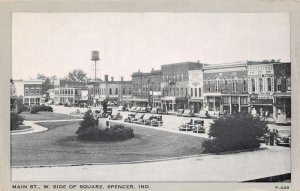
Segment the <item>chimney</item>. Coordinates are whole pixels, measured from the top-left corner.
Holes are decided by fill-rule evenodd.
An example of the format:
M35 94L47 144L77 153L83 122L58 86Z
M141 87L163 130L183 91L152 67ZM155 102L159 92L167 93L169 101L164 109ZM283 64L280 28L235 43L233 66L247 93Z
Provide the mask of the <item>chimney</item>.
M114 77L111 77L111 81L114 81Z
M121 81L124 81L124 77L122 75L121 77Z
M107 83L108 79L108 75L105 75L105 80Z

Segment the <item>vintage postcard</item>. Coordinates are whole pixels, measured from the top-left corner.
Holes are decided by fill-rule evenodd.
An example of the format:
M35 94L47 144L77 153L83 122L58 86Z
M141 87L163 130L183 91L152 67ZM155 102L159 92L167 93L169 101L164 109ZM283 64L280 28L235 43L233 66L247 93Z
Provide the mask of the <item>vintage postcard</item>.
M10 109L4 111L9 128L3 131L10 138L3 141L7 158L3 167L7 175L1 179L5 184L4 190L195 190L203 189L216 190L222 188L231 190L299 190L295 181L299 171L296 158L299 140L299 130L294 126L297 122L297 98L293 92L297 91L297 72L295 33L293 9L271 11L267 9L259 12L226 10L209 12L201 9L188 11L183 8L182 12L171 5L169 11L157 9L155 3L149 10L143 6L135 9L109 6L97 2L91 2L100 7L97 11L83 3L75 4L53 4L53 9L48 9L49 1L31 12L26 9L26 4L11 4L15 9L6 9L10 14L10 30L6 30L11 39L11 56L6 73L7 89L1 93L9 98L10 102L2 106Z

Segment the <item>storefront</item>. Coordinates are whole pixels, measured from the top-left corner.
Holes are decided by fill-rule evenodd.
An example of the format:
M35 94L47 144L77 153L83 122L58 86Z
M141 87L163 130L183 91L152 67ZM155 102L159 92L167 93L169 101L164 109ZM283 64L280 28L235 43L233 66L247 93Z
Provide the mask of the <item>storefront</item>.
M148 106L148 99L142 98L131 98L133 99L128 99L129 103L130 101L130 106L146 107Z
M199 113L200 111L201 109L202 111L203 105L203 100L201 99L190 99L188 100L189 104L189 108L192 110L193 110L194 113Z
M271 117L273 117L273 99L265 99L255 98L251 97L250 100L250 104L251 110L255 109L257 114L260 116Z
M276 93L278 94L274 94L274 113L276 118L279 114L287 115L286 116L286 118L291 118L291 94L289 93Z
M177 108L176 105L176 98L172 96L167 96L169 97L165 97L161 98L162 106L162 107L167 108L168 111L175 111L175 108Z

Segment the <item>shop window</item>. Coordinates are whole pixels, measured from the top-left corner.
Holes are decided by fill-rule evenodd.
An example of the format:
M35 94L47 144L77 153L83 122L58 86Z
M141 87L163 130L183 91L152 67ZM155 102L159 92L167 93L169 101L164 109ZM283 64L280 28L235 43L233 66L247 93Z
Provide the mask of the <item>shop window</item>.
M232 97L232 101L231 99L232 103L233 104L238 104L238 97Z
M255 80L253 79L251 79L252 92L255 92Z
M197 97L197 88L194 89L195 93L195 97Z
M281 91L281 78L277 78L276 81L277 91Z
M248 98L246 97L241 97L240 100L242 105L247 105L248 103Z
M230 97L225 96L227 97L222 97L223 104L229 104L229 99Z
M287 91L291 91L291 78L289 77L287 78L286 79L286 83Z

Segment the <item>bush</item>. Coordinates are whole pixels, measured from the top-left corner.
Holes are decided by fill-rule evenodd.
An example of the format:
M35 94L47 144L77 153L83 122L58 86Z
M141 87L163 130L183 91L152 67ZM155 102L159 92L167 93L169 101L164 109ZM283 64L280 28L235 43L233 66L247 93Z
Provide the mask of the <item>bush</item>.
M11 113L10 124L10 130L15 130L19 128L19 124L20 125L23 123L24 119L24 118L17 114Z
M88 131L89 128L96 128L96 120L95 120L91 110L89 109L88 111L84 113L83 119L84 120L80 122L80 126L79 128L76 132L77 135L78 133L79 135L86 132L84 131Z
M40 111L53 112L53 108L50 106L40 105L42 106L35 106L31 108L31 114L35 114Z
M240 114L232 115L225 116L215 120L211 126L208 134L211 139L203 142L202 145L206 152L212 152L217 153L221 152L238 150L249 149L254 149L259 148L260 144L259 138L263 136L267 129L267 122L262 120L258 117L253 117L252 115L245 113Z

